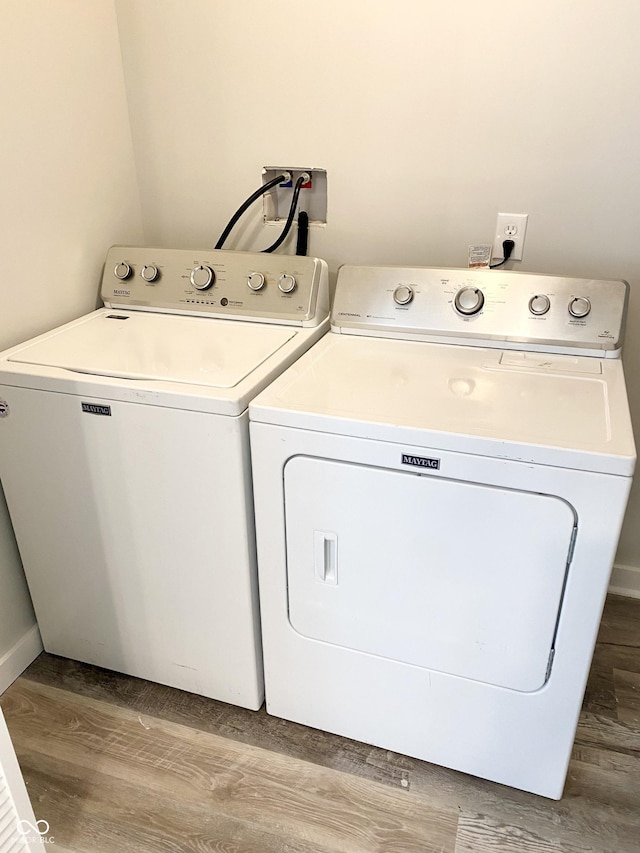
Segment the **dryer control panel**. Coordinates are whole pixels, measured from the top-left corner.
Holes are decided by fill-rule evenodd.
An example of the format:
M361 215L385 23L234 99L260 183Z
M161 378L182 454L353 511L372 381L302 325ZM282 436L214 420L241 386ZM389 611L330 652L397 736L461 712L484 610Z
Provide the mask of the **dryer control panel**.
M332 330L344 333L373 335L538 351L565 352L615 357L621 350L630 285L624 281L583 279L493 270L344 266L339 269L332 319Z
M108 252L102 279L101 296L106 306L112 308L129 308L254 321L276 322L302 326L316 326L328 316L329 304L327 263L319 259L297 256L215 250L193 250L114 246Z

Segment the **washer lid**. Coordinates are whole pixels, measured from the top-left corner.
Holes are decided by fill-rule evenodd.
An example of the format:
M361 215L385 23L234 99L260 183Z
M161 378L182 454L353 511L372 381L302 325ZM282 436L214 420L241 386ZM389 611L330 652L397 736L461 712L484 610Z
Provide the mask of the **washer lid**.
M255 399L250 408L251 420L374 439L579 469L631 475L635 462L635 450L622 368L620 360L528 353L521 358L492 349L329 334Z
M297 334L291 327L155 313L110 311L106 310L90 316L87 321L67 327L33 344L19 349L8 360L15 363L61 368L78 373L126 379L153 380L219 388L233 388Z

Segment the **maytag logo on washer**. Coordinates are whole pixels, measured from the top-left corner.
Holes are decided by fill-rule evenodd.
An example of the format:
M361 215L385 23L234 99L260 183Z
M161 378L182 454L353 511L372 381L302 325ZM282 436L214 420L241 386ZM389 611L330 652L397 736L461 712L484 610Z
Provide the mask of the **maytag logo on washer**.
M132 294L130 290L122 289L114 289L113 292L114 296L124 296L128 297Z
M96 404L83 402L81 404L83 412L96 415L111 416L111 407L107 405Z
M0 418L4 418L8 416L10 411L9 405L5 400L0 400Z
M440 459L417 456L403 453L401 459L402 464L431 469L440 469Z

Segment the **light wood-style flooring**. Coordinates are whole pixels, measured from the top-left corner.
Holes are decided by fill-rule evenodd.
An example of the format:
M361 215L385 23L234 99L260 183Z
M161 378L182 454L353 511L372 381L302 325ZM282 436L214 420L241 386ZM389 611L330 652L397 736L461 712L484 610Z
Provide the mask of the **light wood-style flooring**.
M175 851L236 853L640 853L640 601L611 596L607 602L563 800L555 802L271 717L263 711L255 713L43 653L0 699L37 816L50 822L53 853L164 853Z

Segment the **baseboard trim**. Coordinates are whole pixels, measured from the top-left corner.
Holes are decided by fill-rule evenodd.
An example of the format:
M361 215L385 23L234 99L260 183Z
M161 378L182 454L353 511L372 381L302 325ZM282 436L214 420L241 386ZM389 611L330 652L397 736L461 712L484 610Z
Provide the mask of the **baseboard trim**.
M629 597L640 598L640 567L623 565L614 565L608 592Z
M42 651L43 647L38 626L34 625L15 643L13 647L0 658L0 695L11 685Z

